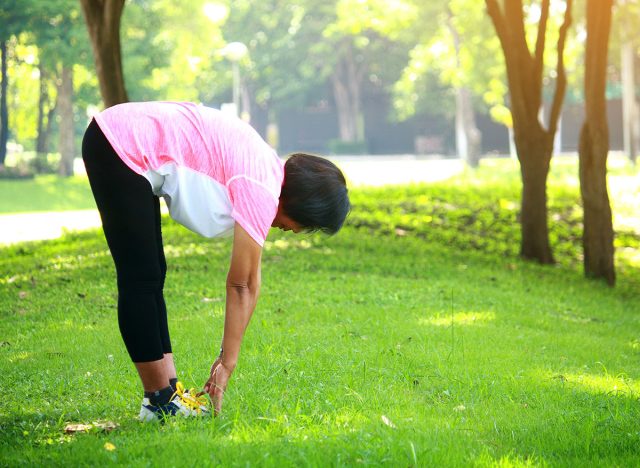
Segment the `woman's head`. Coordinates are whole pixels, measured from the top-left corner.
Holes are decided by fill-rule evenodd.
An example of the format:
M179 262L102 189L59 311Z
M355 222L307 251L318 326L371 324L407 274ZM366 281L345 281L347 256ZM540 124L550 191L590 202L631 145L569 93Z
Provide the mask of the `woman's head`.
M345 179L341 171L332 162L320 157L301 153L297 153L290 156L285 163L285 170L284 181L280 196L280 210L289 218L306 231L322 231L334 235L341 228L350 209L350 205Z

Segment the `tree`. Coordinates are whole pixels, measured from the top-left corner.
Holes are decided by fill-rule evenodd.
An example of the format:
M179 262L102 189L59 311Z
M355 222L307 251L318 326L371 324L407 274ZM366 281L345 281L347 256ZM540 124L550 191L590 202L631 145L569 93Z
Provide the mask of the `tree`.
M358 55L357 49L352 38L345 36L338 41L336 52L338 58L330 77L338 117L340 140L347 142L362 142L364 138L364 123L362 114L361 93L361 86L367 64Z
M49 137L56 106L52 101L50 94L49 85L50 78L48 71L40 59L38 66L39 76L39 92L37 122L36 153L36 171L40 171L46 169L45 159L48 152L49 141Z
M396 60L404 47L402 60L406 60L407 46L400 47L394 37L407 21L408 12L400 10L389 13L382 0L353 1L299 0L292 1L268 0L257 2L250 0L234 0L230 5L228 18L221 27L225 40L243 42L250 51L241 63L243 94L251 100L251 124L263 132L266 115L286 109L300 108L323 101L335 103L341 139L357 142L364 140L364 126L362 109L363 93L395 81L397 77L388 77L399 69L389 65L390 60ZM218 87L218 96L229 88L229 77L221 73L212 85ZM217 69L228 70L228 65ZM393 8L399 8L400 1Z
M489 18L484 14L484 4L473 0L454 0L425 2L420 0L413 0L417 13L411 26L412 35L417 41L401 79L395 86L395 106L402 118L417 112L441 113L447 117L455 111L456 147L458 155L470 166L478 166L481 149L481 134L475 123L476 112L488 108L492 116L498 123L507 124L511 116L504 106L507 90L504 66L500 51L500 43L492 29ZM443 97L452 101L448 103L442 102ZM433 79L434 75L440 83L436 84ZM455 103L455 110L449 110Z
M30 15L31 0L17 0L12 2L5 2L0 10L0 121L0 170L3 169L7 151L7 145L9 133L9 116L7 103L9 86L7 69L8 67L9 39L14 35L19 34Z
M38 46L38 69L40 73L37 126L38 130L36 149L40 155L38 161L43 163L47 155L42 155L47 137L46 131L50 126L51 110L55 108L59 120L59 144L60 160L57 172L63 176L73 176L73 164L76 152L74 106L75 97L74 70L78 64L90 64L90 52L87 42L87 33L83 25L82 16L77 0L50 0L46 2L36 2L28 23L29 38ZM56 99L55 105L49 102L49 74L56 83L55 89ZM48 114L47 125L44 124L45 114Z
M622 90L624 150L632 163L636 165L637 154L640 149L640 107L636 99L636 74L635 65L640 44L635 28L640 18L640 6L636 1L628 0L617 1L617 8L613 30L619 32L611 39L616 39L609 46L612 55L620 55L620 71ZM620 54L615 54L618 47Z
M73 175L74 148L75 144L74 139L73 110L73 68L69 66L63 66L60 79L60 84L58 88L58 111L61 117L60 121L59 148L61 157L58 171L61 176L69 176Z
M606 166L609 147L608 125L606 115L606 99L605 95L608 47L611 20L612 0L587 0L587 37L585 65L585 120L580 133L579 152L579 167L581 194L584 208L584 228L583 237L584 259L584 269L587 276L605 279L610 286L615 284L614 256L612 220L606 180Z
M197 100L197 93L193 93L194 83L193 77L199 75L200 70L191 68L186 58L199 54L195 47L203 49L212 46L208 40L211 35L210 30L200 27L200 22L194 24L199 12L196 8L193 1L178 3L161 0L128 0L121 19L120 34L123 67L126 77L126 88L129 99L136 101L147 101L173 99L180 100ZM184 38L184 42L176 42L176 38ZM189 14L191 21L184 19ZM170 29L165 26L171 24ZM180 89L182 94L177 94Z
M388 2L384 0L337 0L335 8L336 19L329 23L323 34L324 38L329 39L330 54L327 58L332 68L330 76L338 118L340 137L344 142L362 142L364 138L364 122L361 109L362 105L361 99L363 80L369 68L371 55L377 51L373 45L382 45L381 37L392 41L402 34L416 14L412 4L402 1Z
M38 154L34 163L35 170L50 170L46 153L62 150L62 171L69 172L78 148L78 136L86 129L88 111L92 114L101 100L92 51L80 4L77 0L16 0L11 7L0 11L0 37L10 30L7 53L9 74L8 106L10 139L28 151L35 150ZM162 5L169 5L169 1L128 0L122 18L123 66L126 71L129 89L137 100L178 99L198 99L198 92L186 95L175 94L179 89L192 91L188 82L182 78L186 75L197 75L199 70L185 70L183 63L168 66L174 49L178 57L181 44L172 44L172 39L181 35L191 23L186 21L178 30L173 20L171 34L160 27L169 21ZM194 42L198 33L202 38L207 30L204 24L188 38ZM59 102L65 98L68 104L61 107ZM164 84L172 83L170 90ZM188 12L194 17L196 10ZM198 89L207 89L204 84Z
M319 85L325 78L318 72L315 60L307 48L316 43L325 24L324 15L318 15L318 7L327 8L317 0L300 0L294 1L268 0L257 2L250 0L234 0L230 7L221 4L209 14L211 23L220 29L220 36L226 39L219 46L218 60L227 60L225 42L240 42L246 45L248 52L238 63L241 79L241 113L260 134L265 135L270 118L280 105L289 109L303 106L307 91ZM231 62L217 62L209 71L209 93L205 101L220 100L229 95L232 83Z
M80 0L92 45L101 94L106 108L119 103L127 102L128 98L125 86L121 58L120 35L120 22L125 0Z
M547 23L549 16L549 0L542 0L536 38L535 50L533 56L528 48L524 19L522 0L506 0L501 8L498 0L484 0L502 46L506 65L515 143L520 164L523 187L520 218L522 239L520 253L522 257L547 264L554 263L548 231L546 184L553 148L553 143L566 87L566 80L563 57L566 36L571 20L572 0L567 0L564 15L564 22L560 28L557 46L557 56L555 88L546 129L539 119L542 101L543 70Z
M8 137L8 120L7 97L8 82L7 63L7 40L0 37L1 72L0 99L0 121L1 125L0 130L0 169L4 168L4 162L6 158L6 154Z
M472 93L469 87L459 83L455 88L456 94L456 149L459 157L465 161L471 167L478 167L480 158L482 136L476 124L475 113L472 100ZM455 54L456 70L462 70L461 55L461 38L458 30L453 20L453 13L448 9L447 24L453 39Z

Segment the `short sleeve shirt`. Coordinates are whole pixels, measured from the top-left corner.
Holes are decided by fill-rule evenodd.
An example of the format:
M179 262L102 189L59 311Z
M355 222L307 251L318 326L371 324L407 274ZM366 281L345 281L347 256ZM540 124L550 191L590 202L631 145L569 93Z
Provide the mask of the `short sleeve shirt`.
M263 245L277 210L280 192L284 178L284 164L274 151L250 125L239 119L215 109L191 103L173 102L123 103L109 108L94 116L96 121L115 151L127 166L148 180L154 193L165 198L172 218L189 229L206 237L216 237L232 234L234 223L238 222L259 245Z

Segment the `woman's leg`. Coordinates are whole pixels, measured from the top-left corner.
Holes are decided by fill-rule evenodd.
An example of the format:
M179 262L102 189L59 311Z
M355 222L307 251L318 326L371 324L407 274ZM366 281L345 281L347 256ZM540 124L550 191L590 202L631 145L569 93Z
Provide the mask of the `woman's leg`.
M173 359L172 347L170 337L168 325L168 320L163 290L166 277L167 267L163 246L161 223L161 215L159 198L155 196L156 232L156 241L158 249L158 257L160 261L161 273L162 280L161 284L161 288L156 297L157 308L160 325L161 338L163 347L163 359L167 375L170 381L177 378L177 374Z
M96 123L92 121L83 139L83 157L91 186L102 220L104 232L116 267L118 290L118 318L121 334L131 358L139 372L145 391L152 392L168 387L168 377L164 360L163 326L159 317L167 311L159 309L158 295L162 293L163 274L165 269L164 258L159 256L162 246L158 244L157 233L156 199L147 180L134 172L122 162L104 136Z

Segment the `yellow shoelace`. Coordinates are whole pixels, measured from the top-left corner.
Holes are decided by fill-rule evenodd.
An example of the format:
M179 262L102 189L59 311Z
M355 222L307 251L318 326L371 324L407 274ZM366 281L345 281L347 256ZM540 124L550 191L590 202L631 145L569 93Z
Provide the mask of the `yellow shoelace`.
M198 413L202 412L202 407L206 407L207 401L204 396L198 396L194 387L186 391L184 385L180 382L176 382L176 390L172 397L176 395L180 398L183 403L189 408L196 411Z

